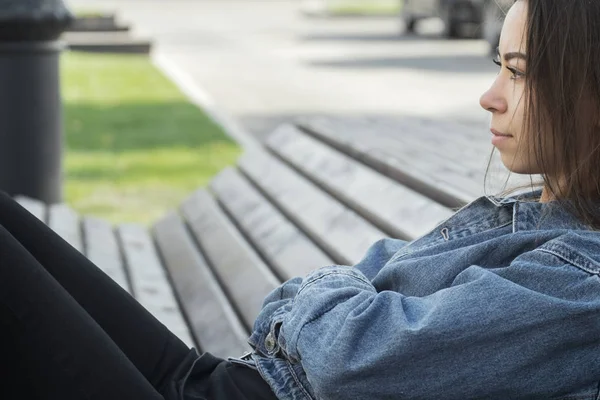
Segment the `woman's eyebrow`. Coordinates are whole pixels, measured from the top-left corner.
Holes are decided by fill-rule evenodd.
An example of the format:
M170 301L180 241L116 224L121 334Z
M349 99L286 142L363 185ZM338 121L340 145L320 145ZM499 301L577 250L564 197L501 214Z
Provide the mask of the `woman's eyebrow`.
M524 53L518 52L508 52L510 53L505 53L504 56L505 61L509 61L516 58L526 60L526 56Z
M515 58L526 60L526 56L524 53L518 52L507 52L509 53L505 53L503 59L507 62ZM497 47L496 52L496 53L500 59L500 52L499 47Z

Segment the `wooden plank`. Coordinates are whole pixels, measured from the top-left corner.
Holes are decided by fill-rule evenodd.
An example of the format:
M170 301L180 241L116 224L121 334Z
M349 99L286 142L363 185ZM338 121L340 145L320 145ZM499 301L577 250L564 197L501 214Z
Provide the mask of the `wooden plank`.
M250 348L247 343L248 334L219 285L217 280L214 276L186 228L180 216L173 212L163 218L154 225L153 231L157 246L174 286L177 295L197 342L203 352L210 352L218 357L239 356Z
M395 237L410 240L420 237L451 216L453 211L412 190L407 188L329 147L302 132L292 125L283 125L268 138L266 144L273 151L350 207Z
M228 168L223 171L211 182L210 186L221 204L252 244L283 281L296 276L304 276L316 268L334 263L324 252L311 241L293 224L288 220L254 187L235 168Z
M131 280L132 291L136 299L151 313L183 341L190 346L195 345L173 293L149 233L144 227L133 224L119 225L117 231L127 268L128 267Z
M40 220L46 223L47 219L46 206L43 202L24 196L16 196L15 199L17 202Z
M445 164L456 167L455 171L466 176L479 177L483 171L492 148L491 144L483 139L492 135L484 131L480 132L480 137L474 139L468 138L466 130L448 123L444 125L425 120L421 121L413 118L407 118L403 120L395 121L384 120L372 123L368 129L361 132L364 139L366 132L389 143L394 144L394 148L413 149L420 150L434 159L438 159Z
M315 126L324 126L341 131L355 139L364 139L366 133L376 132L378 134L388 135L396 140L409 139L416 139L421 146L427 147L432 151L443 150L439 152L445 157L449 155L442 152L446 148L450 148L454 151L474 153L478 154L492 149L489 140L489 132L481 128L445 120L437 120L421 117L399 116L379 116L370 118L362 117L337 117L324 116L320 117L302 117L297 120L303 124L315 124ZM470 161L465 159L460 161Z
M256 149L242 156L238 163L244 173L286 216L296 224L325 250L337 262L342 264L353 265L361 260L370 246L378 240L388 236L361 217L355 212L342 204L272 156L264 151Z
M198 190L181 205L181 211L188 226L224 290L242 319L247 330L250 330L267 294L279 285L279 281L219 208L215 200L204 190Z
M441 156L448 156L458 153L466 153L473 154L476 158L492 149L490 139L491 134L488 129L460 124L450 121L442 121L419 117L420 118L402 116L398 117L379 118L371 120L371 127L383 134L387 134L394 138L405 139L416 139L415 144L426 147L433 151L438 151ZM471 159L461 157L461 161L468 163ZM446 149L452 149L451 154L447 154Z
M84 254L83 243L81 235L81 228L79 222L79 217L75 211L65 204L55 204L48 207L48 226L58 234L73 247Z
M453 170L455 174L462 175L478 185L473 194L474 198L483 194L481 190L489 160L493 147L489 141L490 133L485 129L455 122L402 116L403 117L380 117L369 119L369 125L347 125L339 131L357 140L370 141L374 137L378 148L384 148L393 153L400 147L400 154L406 149L415 149L425 156L419 164L426 169L428 161L433 155L435 159L448 161L447 167ZM514 174L510 175L496 150L491 160L490 169L486 183L486 189L489 193L502 190L509 176L508 185L522 185L530 182L529 177ZM329 119L337 124L339 119Z
M299 126L320 140L407 186L451 208L457 208L487 193L496 193L507 187L522 185L530 183L530 177L512 174L504 167L498 154L492 157L489 174L484 186L485 174L492 147L488 140L488 133L466 125L444 121L405 117L362 119L351 118L311 117L299 119ZM533 180L538 180L539 176L534 176Z
M338 131L335 125L325 121L303 120L300 124L302 129L340 151L360 161L383 174L416 191L450 208L458 208L479 196L479 189L474 182L452 172L452 167L440 167L434 163L428 162L426 153L415 151L409 148L399 148L389 149L390 142L354 139L344 132Z
M84 217L82 223L85 253L88 258L124 289L131 293L130 285L127 280L125 269L115 233L112 224L106 221L97 218L89 217Z
M505 184L509 187L522 185L530 183L530 176L511 174L502 163L499 153L495 152L492 156L492 145L487 142L488 134L482 131L477 139L468 139L477 145L470 146L464 143L464 132L455 130L459 128L448 127L442 132L451 138L443 140L440 132L432 133L426 129L441 131L442 127L428 122L425 126L416 125L412 134L399 134L397 125L390 125L386 126L379 123L373 125L369 130L361 132L356 140L364 141L368 138L369 146L376 152L384 152L394 158L394 164L399 160L410 161L412 168L430 179L443 178L447 183L468 193L469 197L463 200L471 201L487 193L491 194L503 189ZM489 175L486 178L486 170L491 157ZM402 128L410 130L412 126Z

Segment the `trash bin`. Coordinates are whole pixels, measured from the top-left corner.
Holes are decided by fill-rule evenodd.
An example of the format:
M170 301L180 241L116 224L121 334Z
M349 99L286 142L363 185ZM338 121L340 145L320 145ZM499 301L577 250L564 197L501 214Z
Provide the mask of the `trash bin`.
M0 189L12 195L25 195L50 203L60 202L62 198L62 173L63 119L59 72L59 58L64 45L58 38L74 18L60 0L0 0Z

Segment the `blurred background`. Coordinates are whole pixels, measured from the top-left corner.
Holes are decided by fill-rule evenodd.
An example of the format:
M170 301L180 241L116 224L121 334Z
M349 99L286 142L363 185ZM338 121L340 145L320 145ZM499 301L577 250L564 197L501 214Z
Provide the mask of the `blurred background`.
M234 163L246 140L263 140L279 123L298 117L325 115L343 118L397 118L405 116L445 121L457 122L481 130L481 144L490 143L489 116L478 104L480 95L490 86L498 70L491 60L496 47L503 16L512 1L480 0L464 1L440 0L106 0L66 0L67 7L81 20L88 19L88 27L73 28L62 37L71 45L61 60L61 84L65 108L65 200L80 212L119 221L152 222L196 188L204 185L223 167ZM489 154L471 154L484 171ZM452 140L456 132L445 134L443 127L439 130L440 144Z

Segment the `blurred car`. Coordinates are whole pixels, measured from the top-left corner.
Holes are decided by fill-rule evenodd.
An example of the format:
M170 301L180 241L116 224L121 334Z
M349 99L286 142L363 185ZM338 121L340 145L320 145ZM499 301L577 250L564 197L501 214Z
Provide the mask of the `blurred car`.
M513 0L405 0L401 13L407 32L414 32L418 21L425 18L440 17L444 23L443 37L456 38L464 36L464 24L476 25L475 36L482 37L488 41L494 50L497 45L505 13L515 1Z

